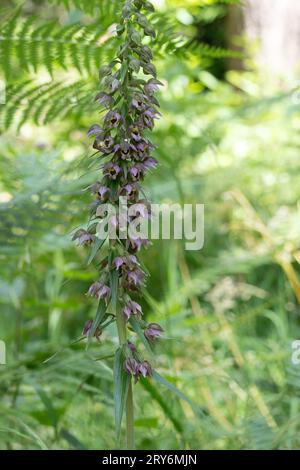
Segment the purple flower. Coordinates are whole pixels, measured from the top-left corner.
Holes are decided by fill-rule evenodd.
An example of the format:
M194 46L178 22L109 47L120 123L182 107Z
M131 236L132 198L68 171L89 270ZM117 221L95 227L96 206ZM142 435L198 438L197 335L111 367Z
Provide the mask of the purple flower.
M88 336L91 330L93 324L93 320L89 320L85 323L84 328L82 334L84 336Z
M127 342L127 346L130 350L130 351L134 353L135 352L137 351L136 347L132 342L128 341Z
M89 245L95 240L95 236L83 229L80 229L76 231L72 238L72 240L76 240L78 245L83 246Z
M133 255L127 255L129 256L117 257L113 260L113 265L117 270L121 267L127 269L133 269L136 265L137 267L138 263L137 258Z
M103 134L103 130L99 125L95 124L90 127L87 133L88 136L99 136Z
M146 128L152 129L154 126L154 119L156 119L159 113L155 110L154 109L149 107L141 114L140 119L141 124Z
M155 323L150 323L148 325L144 331L144 334L147 339L151 342L154 342L157 338L161 337L164 331L159 324Z
M113 150L114 141L113 137L109 136L104 139L102 135L98 135L100 136L97 136L94 142L93 147L94 148L97 150L98 150L107 155L111 153Z
M142 165L138 163L137 163L129 169L129 174L133 182L143 178L144 176L144 169Z
M130 159L130 154L136 152L136 147L128 142L127 140L123 140L120 144L117 144L114 148L114 152L116 156L117 157L123 159L121 160L126 160Z
M145 92L151 95L157 91L158 91L159 87L163 85L161 82L155 79L151 79L144 85Z
M145 273L138 267L136 267L131 270L127 271L123 274L123 285L124 289L135 291L142 287L144 285Z
M84 328L82 334L83 336L88 337L91 335L91 332L93 324L93 320L89 320L85 323ZM99 340L100 337L102 333L102 331L98 326L94 334L94 338L95 337Z
M129 220L132 221L137 217L150 218L151 218L151 204L146 200L139 200L134 206L134 216Z
M135 183L131 184L129 183L127 184L121 188L120 193L120 195L126 197L131 201L135 201L138 199L139 195L139 190L140 188L138 184Z
M88 291L88 295L93 296L99 299L106 299L110 296L111 290L110 288L103 283L97 281L91 285Z
M147 376L151 377L153 374L153 370L151 366L148 361L138 362L136 359L127 357L124 363L124 368L127 373L135 378L135 382L137 382L139 377L140 376L147 377Z
M141 124L142 124L144 128L153 129L154 125L154 120L148 116L144 114L142 115L141 116Z
M118 269L124 265L125 263L123 257L116 257L113 262L113 266L114 265L116 269Z
M97 193L97 195L101 201L104 201L108 199L111 193L111 190L107 187L103 185L101 185L98 190Z
M111 192L110 188L106 187L108 186L103 185L99 182L96 182L95 184L91 186L91 190L93 194L96 194L98 199L103 202L109 199Z
M116 111L112 111L111 109L106 115L104 119L105 125L109 127L110 128L114 128L118 127L119 123L122 121L122 117L120 113Z
M109 153L113 150L114 140L112 136L107 136L103 141L103 147L102 151L106 152L104 153Z
M156 159L152 157L148 157L144 160L143 160L142 164L144 168L144 169L148 170L153 168L154 169L156 168L158 163Z
M135 95L132 100L131 102L131 106L135 109L139 111L142 111L145 107L145 102L147 98L146 96L141 94L142 95Z
M148 361L144 361L141 363L139 363L138 368L138 373L144 377L148 377L147 376L151 377L153 374L153 370L151 366Z
M123 313L127 321L128 321L132 314L133 315L142 315L142 310L141 306L137 303L131 300L129 300L125 305L123 309Z
M114 99L108 94L104 92L101 92L95 96L95 101L97 101L102 105L109 108L114 104Z
M145 139L144 139L137 143L136 148L139 156L142 157L146 157L151 150L155 148L154 147L150 142Z
M107 177L112 180L116 180L119 175L122 171L119 165L116 164L112 162L107 162L103 167L103 175Z
M127 246L129 250L129 248L134 252L138 252L143 247L147 247L149 246L151 242L146 238L143 238L138 237L134 238L131 238L127 240Z
M135 214L134 217L131 219L133 220L137 217L149 218L151 207L149 204L142 202L137 202L134 206L135 212L134 210Z
M133 124L135 125L130 126L129 130L132 138L133 138L134 141L139 142L142 140L141 131L141 130L138 124Z
M127 358L124 363L124 368L127 373L132 376L137 377L139 372L139 364L135 359L131 358Z

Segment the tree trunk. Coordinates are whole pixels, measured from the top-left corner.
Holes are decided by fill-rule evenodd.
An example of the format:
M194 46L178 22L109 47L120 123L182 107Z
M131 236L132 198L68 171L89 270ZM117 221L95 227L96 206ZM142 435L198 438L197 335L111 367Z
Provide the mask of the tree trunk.
M250 45L255 45L255 59L260 70L278 76L282 76L294 78L296 74L300 69L300 0L245 0L243 8L235 6L229 8L228 23L229 45L234 41L234 36L241 34L241 30L244 29L244 33L250 42ZM242 15L243 19L238 15Z

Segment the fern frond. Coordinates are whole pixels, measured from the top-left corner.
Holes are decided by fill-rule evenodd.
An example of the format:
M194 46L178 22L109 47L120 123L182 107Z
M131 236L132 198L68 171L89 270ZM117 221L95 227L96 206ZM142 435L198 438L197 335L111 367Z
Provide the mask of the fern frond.
M8 87L7 92L7 101L5 105L0 108L0 129L4 130L8 128L13 124L19 128L26 122L31 121L39 125L46 124L56 119L62 119L67 116L74 115L79 117L84 114L93 112L97 107L94 101L94 91L96 87L95 83L88 84L86 80L78 80L67 85L64 81L53 81L40 85L31 80L28 80Z
M215 59L237 58L241 58L244 56L241 52L230 49L226 49L221 47L213 46L205 43L191 42L189 50L195 52L197 51L200 56Z
M113 35L107 33L107 29L111 24L112 18L107 17L99 24L86 26L79 24L74 25L60 26L55 21L40 25L33 17L23 20L19 15L14 15L1 30L0 37L0 59L6 79L10 78L15 67L25 71L35 70L44 65L52 76L55 65L65 69L71 66L76 68L81 73L91 71L100 65L99 60L109 60Z
M118 6L120 9L120 2L117 0L100 0L102 1L96 0L50 0L50 3L57 5L60 5L64 7L68 10L77 9L86 13L93 16L96 12L100 16L113 14L117 15L118 11Z
M151 46L157 55L164 56L174 54L182 56L185 56L191 52L195 53L200 57L216 59L222 59L232 57L237 58L241 58L242 54L240 52L229 49L209 45L205 43L201 43L186 36L178 33L180 26L175 16L176 15L167 15L164 13L155 13L152 17L153 24L156 24L156 29L158 32L157 36ZM233 3L240 0L223 0L226 2Z

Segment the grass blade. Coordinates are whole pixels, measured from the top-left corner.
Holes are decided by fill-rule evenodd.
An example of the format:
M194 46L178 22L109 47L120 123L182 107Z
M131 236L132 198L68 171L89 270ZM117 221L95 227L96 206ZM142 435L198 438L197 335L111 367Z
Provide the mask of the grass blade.
M173 384L163 377L158 373L155 370L153 373L153 377L155 380L163 385L182 400L188 403L196 414L200 414L203 415L203 413L199 406L197 405L191 400L183 393Z
M182 433L183 429L181 424L179 420L175 417L172 411L172 409L169 405L163 398L151 381L142 377L141 376L140 381L142 385L152 398L154 400L159 404L165 414L171 422L178 433Z
M124 362L125 358L124 356L123 349L119 348L116 352L115 356L114 369L114 390L115 412L115 418L116 432L117 438L119 441L121 426L122 418L127 398L130 379L129 375L125 372L124 367Z

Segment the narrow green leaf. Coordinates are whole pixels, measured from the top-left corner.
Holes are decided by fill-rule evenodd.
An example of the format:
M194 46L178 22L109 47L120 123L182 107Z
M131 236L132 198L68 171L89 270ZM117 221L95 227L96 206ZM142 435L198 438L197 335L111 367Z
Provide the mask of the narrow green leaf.
M89 257L87 261L87 265L88 265L92 262L98 251L102 246L104 243L106 239L102 239L96 238L95 242L93 244Z
M182 426L180 422L174 415L173 411L171 407L168 403L169 402L165 401L151 381L142 377L141 376L140 381L140 382L150 395L160 406L164 412L165 414L172 423L177 432L181 433L182 431Z
M26 431L42 450L49 450L47 446L42 440L36 433L33 429L24 422L20 420L18 420L21 425Z
M101 324L106 317L106 304L104 300L105 299L100 299L99 302L96 314L89 336L89 338L92 338L94 335L97 329Z
M56 428L59 420L59 417L57 412L53 405L53 404L50 398L47 394L41 387L37 386L36 385L35 389L46 409L51 420L52 424L53 427Z
M128 64L126 63L124 63L121 68L120 71L119 78L121 83L123 83L126 77L126 76L128 69Z
M199 414L203 415L203 413L199 406L197 405L191 400L174 385L155 371L153 373L153 379L162 384L166 387L173 393L181 399L188 403L191 407L193 410L195 414Z
M80 441L71 433L66 429L64 427L59 434L70 444L73 449L80 450L87 450L86 446Z
M151 346L147 339L145 337L142 329L140 326L138 321L135 317L131 316L129 320L129 322L131 325L133 329L143 343L145 347L150 354L152 357L153 355L153 351Z
M125 358L122 347L116 351L114 365L114 390L115 412L115 420L117 440L120 436L122 418L127 398L130 378L124 369L124 362Z
M116 312L117 308L118 294L119 274L117 270L115 269L114 269L110 271L110 278L111 298L111 302L114 314Z

